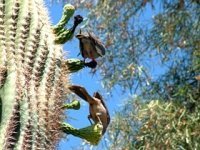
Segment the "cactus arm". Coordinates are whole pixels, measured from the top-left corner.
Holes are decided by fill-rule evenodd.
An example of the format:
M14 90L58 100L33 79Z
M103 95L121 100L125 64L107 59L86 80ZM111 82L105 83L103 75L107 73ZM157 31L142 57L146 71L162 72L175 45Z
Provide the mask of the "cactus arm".
M69 40L71 40L73 36L73 32L69 31L71 30L66 29L65 30L61 30L61 31L57 37L56 36L55 43L58 44L64 44L65 43Z
M84 67L84 62L82 60L76 59L72 58L74 59L67 59L65 62L65 64L70 72L71 73L73 73L78 71L84 68L85 66Z
M97 145L99 142L102 136L102 133L103 127L101 123L94 124L90 126L84 128L78 129L77 129L66 123L62 123L61 126L61 130L66 134L70 134L77 137L81 138L87 141L91 144L93 145ZM72 101L71 103L63 105L63 109L73 109L77 110L80 109L80 102L76 100Z
M72 59L68 59L64 61L65 65L71 74L72 73L76 72L78 71L84 68L84 67L95 68L97 64L96 61L93 61L85 63L85 62L79 59L71 58Z
M63 108L64 109L72 109L79 110L80 108L80 102L76 100L72 101L71 103L63 105L62 109Z
M74 6L70 5L71 4L66 4L63 9L63 13L61 18L57 25L56 25L52 27L53 31L56 36L55 41L56 44L63 44L69 40L72 39L73 36L76 28L83 20L82 16L78 15L77 14L74 18L74 22L73 26L69 29L66 29L65 26L74 13L75 9Z
M67 134L72 134L74 136L84 139L89 142L89 143L93 145L97 145L99 142L102 136L102 133L103 127L100 123L94 124L90 126L84 128L78 129L73 128L72 126L66 123L62 123L61 128L62 131Z
M59 35L60 33L64 31L65 26L73 15L75 10L74 6L73 6L70 4L66 4L63 9L63 13L61 18L59 22L53 27L54 33Z
M69 20L73 15L75 10L74 6L70 5L71 4L66 4L63 9L63 13L61 18L57 25L56 24L53 28L53 31L56 36L55 43L58 44L63 44L69 40L73 37L73 31L69 29L65 29L65 25L67 24Z

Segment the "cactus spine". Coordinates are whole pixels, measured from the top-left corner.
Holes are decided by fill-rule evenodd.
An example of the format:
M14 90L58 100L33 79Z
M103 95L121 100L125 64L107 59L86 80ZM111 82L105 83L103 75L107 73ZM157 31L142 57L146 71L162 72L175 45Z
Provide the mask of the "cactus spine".
M62 137L62 133L59 129L60 123L63 119L63 111L60 109L64 102L64 96L67 92L65 84L68 84L66 76L67 69L62 67L63 65L62 48L54 43L55 38L51 28L48 15L42 0L0 0L0 116L0 150L13 149L23 150L24 149L54 149L58 141Z

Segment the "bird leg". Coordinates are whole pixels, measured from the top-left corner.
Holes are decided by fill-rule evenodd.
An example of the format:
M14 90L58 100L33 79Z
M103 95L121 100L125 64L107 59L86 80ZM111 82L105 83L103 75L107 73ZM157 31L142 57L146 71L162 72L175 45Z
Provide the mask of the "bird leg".
M99 123L102 124L102 123L99 117L101 114L102 113L96 113L96 117L97 117Z
M90 56L92 60L92 61L96 62L96 61L92 52L91 50L90 52Z
M91 115L88 115L88 119L92 126Z
M92 61L96 62L95 58L92 58Z

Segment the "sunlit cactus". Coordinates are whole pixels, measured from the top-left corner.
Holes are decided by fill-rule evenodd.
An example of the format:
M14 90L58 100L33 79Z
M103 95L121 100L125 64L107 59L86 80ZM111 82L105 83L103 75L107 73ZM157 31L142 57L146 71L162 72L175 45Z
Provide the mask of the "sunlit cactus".
M78 129L76 129L70 125L66 123L63 123L61 127L62 127L62 129L66 134L70 134L80 138L84 139L89 142L89 143L93 145L97 145L101 139L102 137L102 133L103 127L101 123L94 124L90 126L84 128Z
M65 109L70 109L79 110L80 108L80 102L76 100L72 101L72 102L68 104L64 104L62 108Z
M69 73L73 73L78 71L84 68L84 67L95 68L97 64L96 61L84 62L84 61L79 59L71 58L72 59L68 59L64 61L64 66L66 66L69 72Z
M76 72L84 68L85 66L84 67L84 62L82 60L73 58L74 59L67 59L65 62L65 66L66 64L67 68L70 72L71 73Z
M60 129L60 122L65 119L62 107L67 90L68 78L66 77L68 70L64 67L62 50L61 46L55 44L55 39L46 9L45 8L42 0L1 0L0 3L0 150L15 149L19 150L30 149L42 149L49 150L54 149L59 140L62 136L62 132Z
M55 41L55 43L59 44L63 44L69 40L72 39L76 28L83 20L82 16L78 15L77 14L74 18L74 22L73 26L69 29L65 27L65 26L73 15L75 10L74 6L73 6L70 4L66 4L63 9L63 13L62 16L60 20L57 24L58 25L53 26L53 31L56 36Z

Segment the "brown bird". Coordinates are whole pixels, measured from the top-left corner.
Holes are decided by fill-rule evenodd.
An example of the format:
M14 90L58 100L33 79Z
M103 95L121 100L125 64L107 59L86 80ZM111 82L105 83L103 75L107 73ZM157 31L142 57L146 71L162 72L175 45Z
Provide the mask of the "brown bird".
M75 36L79 39L80 45L79 43L80 51L81 54L84 59L89 58L93 60L94 62L96 57L97 58L101 56L101 58L104 54L105 56L105 48L101 41L91 34L92 33L87 32L88 34L89 35L82 34L80 29L80 33Z
M73 85L69 87L69 89L83 99L89 103L89 109L90 115L88 117L89 120L92 125L92 121L91 123L90 118L95 122L93 123L101 123L103 126L102 136L104 134L110 122L110 116L107 108L105 104L101 95L97 92L94 93L93 97L90 96L84 87L79 86L75 85Z

